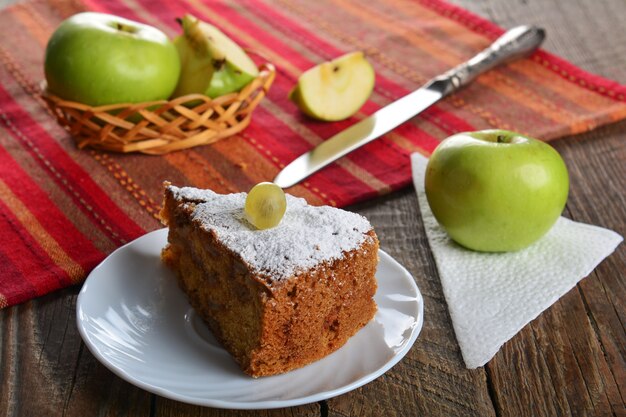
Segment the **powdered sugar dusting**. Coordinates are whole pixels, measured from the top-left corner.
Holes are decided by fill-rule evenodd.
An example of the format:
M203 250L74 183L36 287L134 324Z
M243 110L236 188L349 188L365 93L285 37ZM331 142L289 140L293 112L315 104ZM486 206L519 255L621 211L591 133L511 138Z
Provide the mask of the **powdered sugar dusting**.
M318 207L308 205L304 199L287 195L287 210L281 222L277 227L259 231L247 221L243 209L246 197L245 193L221 195L208 190L201 190L189 187L180 188L168 186L178 201L192 201L197 204L191 219L207 231L212 230L226 247L241 256L255 272L266 274L276 280L286 279L300 270L312 268L321 262L337 259L343 256L343 252L358 248L369 236L365 234L373 228L366 218L357 214L328 206Z

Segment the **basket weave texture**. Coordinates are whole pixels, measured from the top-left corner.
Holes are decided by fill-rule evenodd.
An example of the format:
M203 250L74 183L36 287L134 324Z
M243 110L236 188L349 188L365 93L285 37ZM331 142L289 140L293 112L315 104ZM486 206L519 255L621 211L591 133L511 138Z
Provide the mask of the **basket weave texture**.
M148 154L163 154L178 150L212 143L240 132L250 123L252 112L268 92L275 77L275 67L271 64L263 64L259 69L259 76L240 91L212 99L202 94L192 94L165 101L158 101L130 104L117 104L93 107L81 103L66 101L50 93L43 87L42 96L61 125L71 134L79 148L89 147L119 152L140 152Z

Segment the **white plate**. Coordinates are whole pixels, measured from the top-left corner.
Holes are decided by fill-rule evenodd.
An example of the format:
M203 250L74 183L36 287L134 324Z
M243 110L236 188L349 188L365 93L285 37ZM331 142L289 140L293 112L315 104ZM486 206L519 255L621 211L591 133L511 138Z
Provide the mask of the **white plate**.
M380 261L376 275L379 286L375 298L379 308L374 319L336 352L308 366L280 375L255 379L244 374L225 350L221 348L189 305L171 273L160 261L160 251L166 242L167 228L150 233L116 250L89 275L77 299L77 324L83 340L97 359L123 379L150 392L179 401L206 406L235 409L261 409L294 406L318 401L342 394L368 383L388 370L407 353L419 334L423 323L423 302L421 294L408 271L383 251L379 251Z

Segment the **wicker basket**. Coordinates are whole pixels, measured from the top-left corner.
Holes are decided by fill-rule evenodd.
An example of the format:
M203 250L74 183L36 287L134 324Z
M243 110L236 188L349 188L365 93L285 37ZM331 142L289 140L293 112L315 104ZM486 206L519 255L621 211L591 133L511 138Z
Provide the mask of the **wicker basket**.
M275 67L269 63L259 67L260 73L254 80L238 93L233 93L212 99L202 94L191 94L168 101L159 101L134 104L118 104L94 107L75 102L65 101L47 92L44 84L42 95L58 121L74 138L79 148L89 147L119 152L140 152L148 154L162 154L191 147L212 143L241 131L249 124L253 110L267 93L275 77Z

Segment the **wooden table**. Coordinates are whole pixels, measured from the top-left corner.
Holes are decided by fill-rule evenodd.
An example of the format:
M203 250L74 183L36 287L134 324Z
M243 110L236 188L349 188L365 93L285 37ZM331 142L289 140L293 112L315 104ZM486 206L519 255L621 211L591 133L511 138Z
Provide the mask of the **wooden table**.
M623 244L588 277L512 339L484 368L469 371L464 367L433 260L418 213L414 191L410 188L352 208L372 220L380 238L382 247L412 272L425 299L425 323L422 333L409 354L385 375L357 390L327 401L286 409L244 412L196 407L156 396L133 386L112 374L92 356L81 340L75 324L75 302L79 287L64 290L0 312L0 415L15 416L333 416L495 415L499 416L546 415L626 415L626 280L626 248ZM455 2L508 28L521 23L534 23L547 28L548 37L545 48L592 72L626 83L626 33L623 26L626 4L623 0L522 1L496 0L455 0ZM571 191L564 215L577 221L600 225L626 235L626 122L622 122L579 137L564 138L553 143L565 159L571 174Z

